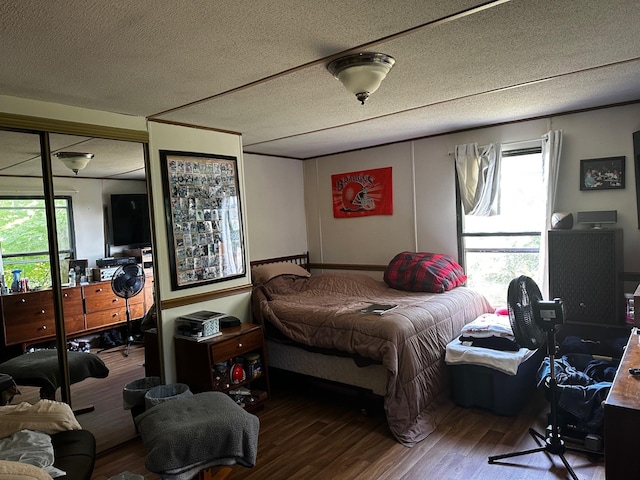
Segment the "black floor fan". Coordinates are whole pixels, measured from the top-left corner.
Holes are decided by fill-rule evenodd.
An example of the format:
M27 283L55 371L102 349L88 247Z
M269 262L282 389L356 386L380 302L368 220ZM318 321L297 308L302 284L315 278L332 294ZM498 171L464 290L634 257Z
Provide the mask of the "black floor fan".
M540 447L532 449L492 456L487 459L490 464L498 460L539 452L547 452L558 456L562 461L572 479L579 480L564 454L566 450L594 454L589 450L566 446L561 436L557 416L557 385L555 371L555 353L556 343L555 338L556 326L564 322L564 314L562 301L558 299L551 301L543 301L539 288L533 280L526 276L520 276L511 281L508 288L508 308L511 326L516 340L520 346L532 349L542 348L546 342L549 361L550 372L546 380L550 397L550 409L549 422L545 436L530 427L529 433ZM544 442L543 446L540 441Z
M125 299L126 311L126 346L124 352L125 356L128 356L130 347L134 342L131 325L131 318L129 303L129 299L137 295L143 290L145 282L145 274L141 265L134 263L129 263L119 267L113 275L111 283L112 291L118 296Z

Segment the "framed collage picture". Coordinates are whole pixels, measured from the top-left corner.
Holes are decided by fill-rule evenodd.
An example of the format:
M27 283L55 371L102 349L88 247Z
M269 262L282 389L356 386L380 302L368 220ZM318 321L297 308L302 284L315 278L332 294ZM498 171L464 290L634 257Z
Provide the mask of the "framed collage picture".
M237 165L237 158L232 156L160 150L166 220L168 239L172 289L176 290L245 276L245 256L243 239L240 196Z

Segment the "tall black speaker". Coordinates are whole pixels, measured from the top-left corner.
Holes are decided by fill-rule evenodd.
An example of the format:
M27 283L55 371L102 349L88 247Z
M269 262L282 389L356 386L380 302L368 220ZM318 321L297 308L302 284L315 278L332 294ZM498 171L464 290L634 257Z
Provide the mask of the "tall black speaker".
M566 312L565 319L567 323L577 323L585 325L610 326L624 326L624 296L620 274L623 268L623 229L601 229L573 230L552 230L548 231L549 277L549 298L562 298Z

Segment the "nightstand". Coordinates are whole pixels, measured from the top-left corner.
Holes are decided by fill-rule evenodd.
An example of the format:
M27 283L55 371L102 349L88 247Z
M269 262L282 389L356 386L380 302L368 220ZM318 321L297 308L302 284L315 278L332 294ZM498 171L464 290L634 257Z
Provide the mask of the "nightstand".
M217 390L229 393L244 387L252 391L252 400L244 402L244 407L250 411L261 409L270 394L269 378L266 352L262 326L257 324L244 323L239 326L221 329L222 334L211 339L198 342L193 340L181 338L175 338L175 353L177 381L188 385L194 393ZM231 378L231 367L235 359L255 357L255 353L259 355L260 368L253 376L246 374L249 369L244 364L245 378L234 383ZM220 385L216 378L217 371L216 366L224 363L228 365L224 385Z

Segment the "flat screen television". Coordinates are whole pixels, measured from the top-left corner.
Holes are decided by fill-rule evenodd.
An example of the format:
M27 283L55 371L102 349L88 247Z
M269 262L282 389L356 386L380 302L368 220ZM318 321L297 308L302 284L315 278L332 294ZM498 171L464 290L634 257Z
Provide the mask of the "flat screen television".
M147 194L113 194L111 197L111 212L113 239L113 246L133 246L137 247L148 246L151 244L150 224Z

